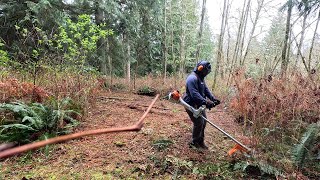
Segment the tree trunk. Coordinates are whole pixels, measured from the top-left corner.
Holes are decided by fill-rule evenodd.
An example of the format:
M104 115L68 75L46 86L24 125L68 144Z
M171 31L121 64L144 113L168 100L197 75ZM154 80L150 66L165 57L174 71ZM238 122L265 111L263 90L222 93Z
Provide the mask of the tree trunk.
M227 9L228 0L226 0L224 1L223 10L221 24L220 33L219 37L218 46L217 57L215 70L214 74L214 78L213 82L212 89L215 89L217 79L220 67L220 63L222 60L223 47L224 35L226 24L227 20L226 22Z
M230 59L230 42L231 40L230 29L228 26L228 36L227 45L226 60L226 67L225 71L227 74L227 72L229 73L227 81L227 87L229 84L229 80L231 76L231 72Z
M258 1L258 7L254 21L252 30L251 31L249 37L248 43L245 50L244 56L242 61L242 65L244 65L249 49L251 42L252 41L255 30L259 17L261 10L264 4L264 0L260 0L262 1Z
M164 11L164 24L163 41L163 58L164 56L163 65L163 81L166 82L167 70L167 16L166 18L167 14L166 9L167 4L167 0L165 0Z
M308 60L308 69L311 69L312 53L314 45L315 39L317 32L318 27L320 19L320 11L319 9L318 16L315 29L312 40L310 47L309 55Z
M101 73L105 75L106 73L107 75L107 68L106 55L105 51L107 50L103 47L105 47L105 42L104 42L105 40L101 38L98 42L98 44L102 44L99 46L98 47L98 54L100 57L99 56L100 62L100 69Z
M125 78L126 80L127 76L127 60L126 62L125 58L127 55L125 48L125 43L126 45L125 40L125 35L123 32L120 36L121 48L121 52L123 55L124 59L122 61L122 65L121 63L123 72L123 78Z
M185 5L183 1L183 0L181 2L182 10L181 8L182 13L181 20L181 25L180 29L181 33L180 38L180 66L179 70L180 74L180 78L181 76L182 78L185 71L184 67L185 61L185 41L186 35L185 24L186 12Z
M281 60L280 56L279 59L276 55L274 59L274 63L273 67L271 63L271 67L270 70L271 70L270 74L272 75L276 69Z
M228 37L227 44L226 57L227 62L228 60L227 64L224 60L224 56L221 57L223 57L220 62L220 65L221 79L225 78L224 77L224 75L227 70L227 65L228 67L230 56L229 58L230 50L230 30L228 27ZM229 0L228 0L227 11L226 9L227 14L226 12L225 23L225 30L228 25L228 22L229 12L231 4L229 2ZM222 43L222 47L223 49L223 45Z
M303 64L307 72L309 78L313 86L313 89L317 89L317 85L313 77L310 69L309 69L307 64L305 60L305 57L302 56L302 53L300 49L298 49L298 54L300 54ZM296 36L292 36L295 38L293 39L296 43L296 44L298 48L298 42L296 38L294 37ZM292 30L291 28L291 33L293 33Z
M107 67L106 58L105 50L106 52L105 42L104 38L100 38L97 43L97 51L98 57L100 64L100 70L103 74L107 74ZM103 10L100 8L101 0L97 0L96 2L95 0L95 20L97 25L98 25L102 24L104 19Z
M239 53L239 63L240 67L242 65L245 65L241 63L241 60L243 52L244 41L246 33L248 18L248 14L250 10L251 0L249 0L247 4L244 16L242 29L241 32L241 38L242 36L239 50L240 55Z
M290 28L290 30L288 40L289 43L288 44L286 56L287 62L287 66L288 66L290 61L290 57L291 47L292 43L290 39L291 39L293 33L292 30L293 25L291 23ZM287 68L288 70L288 67Z
M312 76L311 71L308 67L308 66L305 60L305 57L302 56L301 50L298 49L299 52L297 53L300 54L300 55L302 59L303 64L307 72L308 76L311 81L312 85L313 83L314 88L317 88L317 86ZM298 43L295 37L294 40L295 40L297 47L298 45Z
M131 52L130 47L130 42L128 36L127 39L127 82L130 87L131 79L131 55L130 50Z
M243 22L245 10L246 4L246 0L244 0L244 2L243 6L240 20L238 28L238 32L236 41L235 48L231 64L231 66L235 66L233 65L236 64L238 56L239 48L239 44L241 39Z
M206 8L206 0L203 0L202 10L201 17L200 26L198 34L198 42L197 47L195 60L197 64L198 60L199 61L200 52L202 44L202 35L203 29L204 19Z
M294 66L294 70L296 69L298 62L299 56L303 57L303 55L299 53L303 52L301 50L301 48L303 43L305 31L306 26L306 22L308 15L306 12L303 16L303 20L302 29L300 37L300 41L298 45L298 50L297 55Z
M107 38L106 41L107 50L108 54L107 53L108 65L109 70L110 82L110 86L112 86L113 80L113 71L112 71L113 69L112 64L112 60L110 55L111 53L109 38Z
M180 77L182 77L185 71L184 69L185 59L185 30L183 30L185 28L182 28L182 35L181 33L180 40L180 69L179 67L180 71L179 69L180 75Z
M175 58L174 47L174 36L173 32L174 34L173 30L174 30L172 11L172 1L170 1L170 16L171 32L171 38L170 36L171 42L171 57L173 64L173 75L176 76L176 67L177 67ZM174 87L176 87L176 84L177 78L174 78Z
M290 30L290 23L292 8L292 0L288 0L288 6L287 15L286 28L285 32L284 45L282 50L281 63L281 77L284 77L286 73L288 65L288 59L286 58L287 52L288 42Z

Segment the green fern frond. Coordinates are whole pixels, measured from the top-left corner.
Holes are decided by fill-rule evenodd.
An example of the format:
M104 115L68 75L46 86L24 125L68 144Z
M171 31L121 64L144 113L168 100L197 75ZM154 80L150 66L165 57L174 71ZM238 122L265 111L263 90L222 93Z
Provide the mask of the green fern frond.
M51 106L47 106L39 103L26 104L22 102L4 103L0 105L0 111L4 111L11 112L14 116L13 120L2 120L1 124L5 124L0 127L0 141L8 142L13 141L24 143L39 137L43 133L61 134L60 133L67 132L67 130L77 125L78 125L78 121L71 116L76 115L81 115L77 110L72 108L76 107L73 103L71 99L67 98L60 101L52 100ZM62 124L66 124L64 127L58 126Z
M1 127L0 134L1 134L5 131L9 129L18 129L23 130L21 129L26 130L34 131L36 130L31 127L26 125L20 124L10 124L8 125L4 125L0 126Z
M157 140L153 142L153 146L155 147L159 150L163 150L167 148L172 144L174 143L170 140L164 139L160 139L158 140Z
M246 168L250 165L250 163L246 161L240 161L242 162L238 162L234 165L233 169L236 170L240 170L244 172Z
M5 142L18 142L25 143L30 142L30 140L29 138L36 130L29 126L21 124L7 124L9 125L4 125L0 126L0 141Z
M59 102L60 106L60 107L65 108L65 107L70 105L71 103L72 105L72 99L70 98L66 98L62 100L60 104Z
M254 162L241 161L236 163L233 168L235 170L239 170L243 172L246 172L251 170L249 169L254 169L260 173L261 173L261 176L283 176L283 174L281 170L277 168L263 162L254 161Z
M0 107L0 111L11 111L17 118L27 116L28 114L28 110L24 104L17 102L13 102L15 103L1 104Z
M292 151L292 157L293 161L296 165L298 168L302 168L307 159L309 159L309 153L312 148L315 145L316 141L318 135L319 137L319 132L320 126L316 124L312 124L308 126L307 130L303 135L299 144L295 145Z
M259 161L258 166L263 173L277 176L283 176L283 173L281 172L282 171L270 165L265 163L260 162Z

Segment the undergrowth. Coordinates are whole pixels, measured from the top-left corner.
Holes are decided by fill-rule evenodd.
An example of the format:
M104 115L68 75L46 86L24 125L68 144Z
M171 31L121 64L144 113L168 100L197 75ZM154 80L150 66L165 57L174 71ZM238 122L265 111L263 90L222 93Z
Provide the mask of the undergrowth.
M234 81L235 95L231 101L230 106L233 112L236 116L237 122L243 125L245 130L245 134L254 137L256 142L251 144L254 148L259 150L258 156L264 159L277 167L285 169L289 172L293 172L295 168L301 169L306 161L311 171L315 167L309 164L316 164L318 160L314 158L307 158L308 151L319 146L319 143L314 143L318 132L315 132L313 126L308 126L313 123L319 123L320 119L320 89L314 87L307 77L297 74L287 79L274 77L270 76L266 78L257 79L245 78L244 71L239 70L233 74ZM302 137L301 141L298 140Z
M160 140L155 140L152 145L154 147L159 151L167 149L171 144L172 146L173 142L171 140L165 139L158 139Z
M320 170L319 162L317 166L314 162L318 162L320 161L320 124L312 124L310 125L309 125L306 131L303 135L300 141L296 144L292 150L292 159L297 168L305 170L306 168L310 169L314 169L314 170L319 172ZM320 174L318 174L318 177L320 177Z
M25 104L24 102L18 102L6 103L0 104L0 113L3 114L4 118L1 122L0 131L0 142L15 142L23 144L31 142L39 139L40 138L46 138L65 133L69 132L69 129L77 125L78 121L75 119L81 114L74 107L72 103L71 99L64 99L60 101L54 100L52 99L50 104L46 105L38 103Z
M10 78L0 81L0 102L8 102L12 100L19 99L26 99L37 102L42 102L48 98L50 94L45 90L44 89L29 82L21 82L14 78Z

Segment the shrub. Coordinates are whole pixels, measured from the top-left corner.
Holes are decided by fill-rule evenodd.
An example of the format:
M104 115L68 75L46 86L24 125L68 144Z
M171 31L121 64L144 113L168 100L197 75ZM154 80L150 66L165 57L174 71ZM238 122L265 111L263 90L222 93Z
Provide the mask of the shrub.
M267 154L266 158L276 165L280 163L279 159L290 159L290 149L297 141L305 129L308 129L306 134L303 137L300 144L295 146L294 154L292 159L297 167L301 167L305 161L310 160L307 152L316 145L311 145L314 137L314 131L307 127L313 123L319 122L320 118L320 108L319 110L320 96L319 89L315 89L309 79L299 75L292 76L288 79L273 77L269 77L266 79L255 80L250 78L246 79L242 71L238 71L234 76L235 86L237 91L230 104L232 110L237 117L244 125L260 142L259 149ZM287 167L287 163L282 165ZM290 162L291 167L293 162ZM312 163L313 161L308 161Z
M9 61L9 57L7 52L1 49L0 49L0 66L7 66L7 64ZM1 48L5 45L0 41L0 48Z
M320 150L316 148L320 147L320 125L316 124L312 124L310 125L309 125L306 131L303 135L299 144L295 145L292 151L292 157L293 161L298 168L302 168L305 163L308 162L312 162L316 160L317 152L315 151L319 151L320 154Z
M294 127L300 131L295 134L295 138L298 138L301 132L308 124L316 122L320 120L319 113L320 115L320 110L317 105L320 101L320 94L317 94L308 81L300 76L294 76L290 79L281 79L273 78L272 80L264 79L259 80L245 79L241 73L235 76L235 86L237 89L237 94L231 101L231 107L234 113L246 122L252 121L256 129L269 128L273 129L280 128L284 132L290 132Z
M154 96L155 96L157 92L154 88L148 86L144 86L142 87L137 90L137 94L141 95Z
M32 141L36 140L40 137L45 134L55 134L66 133L68 129L74 126L78 123L76 119L74 119L74 115L80 115L76 110L69 109L71 101L70 99L65 99L59 102L53 100L54 104L48 106L38 103L26 104L22 102L4 103L0 105L0 112L5 113L12 114L11 118L3 120L2 124L0 127L0 141L5 142L9 142L28 143ZM7 117L11 117L7 114L6 118Z
M42 88L34 85L32 83L26 82L20 82L16 79L8 79L0 83L0 102L4 102L9 101L13 99L15 100L25 98L31 98L32 101L41 102L49 97L49 93Z

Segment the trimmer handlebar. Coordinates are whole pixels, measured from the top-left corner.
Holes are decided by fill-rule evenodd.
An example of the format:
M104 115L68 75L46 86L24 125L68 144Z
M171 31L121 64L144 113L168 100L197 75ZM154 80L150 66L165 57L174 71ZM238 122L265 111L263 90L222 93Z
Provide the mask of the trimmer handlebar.
M194 108L188 104L180 97L179 100L182 105L187 109L192 112L194 117L197 118L202 115L202 113L205 109L206 107L204 105L197 109Z
M206 107L204 105L197 109L194 108L184 101L181 96L179 92L180 91L174 91L170 93L169 94L169 100L173 100L172 99L177 103L180 103L187 109L192 112L194 117L197 118L200 116L201 116L202 112L204 111Z

